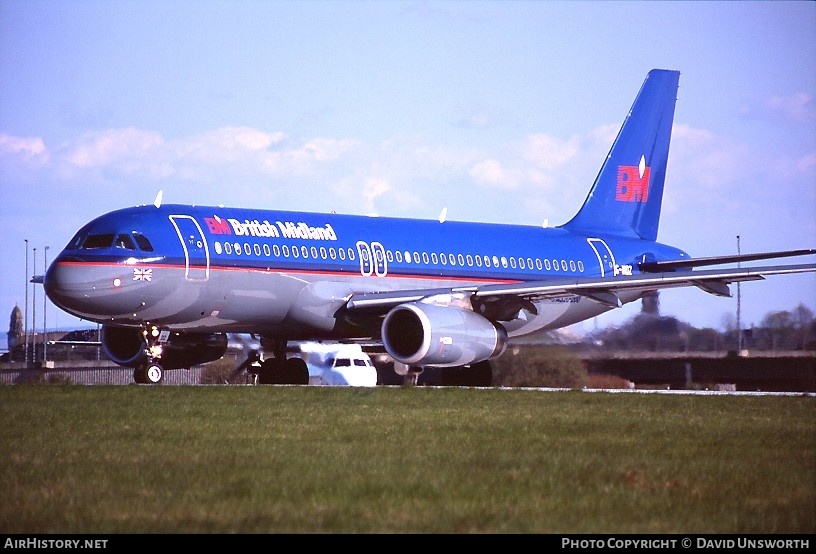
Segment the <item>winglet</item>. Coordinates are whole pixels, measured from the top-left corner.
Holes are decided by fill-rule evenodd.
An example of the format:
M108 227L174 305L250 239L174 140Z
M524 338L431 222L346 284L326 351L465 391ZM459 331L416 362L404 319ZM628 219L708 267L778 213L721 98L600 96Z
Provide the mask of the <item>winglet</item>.
M153 204L156 208L160 207L162 202L163 190L160 189L157 194Z

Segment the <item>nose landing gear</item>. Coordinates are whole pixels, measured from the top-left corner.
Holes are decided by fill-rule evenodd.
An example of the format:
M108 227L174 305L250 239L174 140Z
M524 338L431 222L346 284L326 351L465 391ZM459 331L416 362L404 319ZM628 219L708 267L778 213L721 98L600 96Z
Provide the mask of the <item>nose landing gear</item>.
M142 330L145 346L144 351L146 360L134 369L134 382L141 384L159 384L163 381L165 371L161 363L161 359L165 343L169 340L170 333L169 329L160 329L154 326Z

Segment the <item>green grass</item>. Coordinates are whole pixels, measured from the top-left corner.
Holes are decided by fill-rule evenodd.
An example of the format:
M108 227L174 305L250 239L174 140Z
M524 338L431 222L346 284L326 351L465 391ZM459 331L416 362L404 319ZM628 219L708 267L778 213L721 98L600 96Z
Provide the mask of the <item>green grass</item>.
M816 527L816 397L709 396L419 388L240 387L16 385L0 387L0 529L8 533L772 533L815 533Z

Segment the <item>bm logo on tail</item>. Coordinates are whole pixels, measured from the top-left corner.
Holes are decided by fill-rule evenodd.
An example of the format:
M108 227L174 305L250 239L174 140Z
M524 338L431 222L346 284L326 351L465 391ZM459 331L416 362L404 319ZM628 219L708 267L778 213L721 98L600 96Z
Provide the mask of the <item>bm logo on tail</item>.
M616 194L615 197L616 201L645 203L648 199L650 176L650 167L645 166L645 159L642 155L639 166L618 166Z

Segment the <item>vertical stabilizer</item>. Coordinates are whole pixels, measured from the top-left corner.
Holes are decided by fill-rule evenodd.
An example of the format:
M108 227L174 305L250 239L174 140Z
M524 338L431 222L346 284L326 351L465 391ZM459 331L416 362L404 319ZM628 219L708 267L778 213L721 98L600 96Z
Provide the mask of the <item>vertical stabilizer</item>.
M581 209L571 220L562 226L571 231L589 234L614 234L656 241L679 78L679 71L653 69L647 76Z

